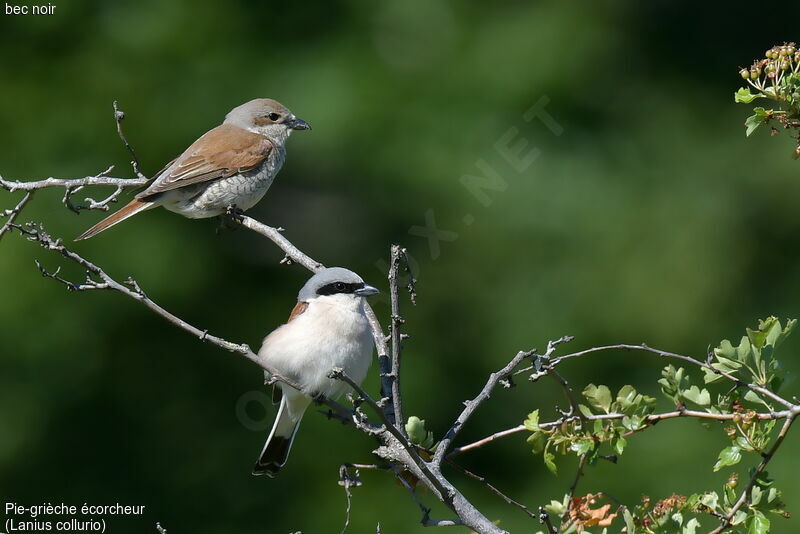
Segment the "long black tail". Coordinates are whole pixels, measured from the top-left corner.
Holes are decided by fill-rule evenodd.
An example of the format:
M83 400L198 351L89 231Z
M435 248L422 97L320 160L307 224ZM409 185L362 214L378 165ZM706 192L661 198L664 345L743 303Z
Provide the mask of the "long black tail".
M286 463L293 442L301 421L304 409L298 414L293 414L289 404L290 400L285 394L281 400L280 407L274 425L261 453L253 469L252 475L264 475L273 478Z

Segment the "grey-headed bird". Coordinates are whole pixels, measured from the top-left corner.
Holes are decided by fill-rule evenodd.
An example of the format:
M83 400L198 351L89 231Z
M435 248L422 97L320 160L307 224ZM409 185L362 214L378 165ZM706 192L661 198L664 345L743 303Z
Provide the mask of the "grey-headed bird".
M333 367L340 367L359 385L365 377L371 362L373 338L365 312L365 297L378 293L377 289L368 285L354 272L340 267L326 268L312 276L299 292L297 302L286 323L277 328L266 337L258 354L264 363L299 386L299 390L278 381L274 391L282 397L274 425L254 468L253 474L274 477L286 461L305 410L318 395L333 399L350 388L345 383L327 377Z
M264 196L284 162L286 141L293 130L308 130L310 126L277 101L263 98L252 100L233 109L226 117L223 123L204 134L153 178L146 188L129 203L82 234L76 240L87 239L140 212L160 206L189 218L206 218L222 215L231 205L243 211L253 206Z

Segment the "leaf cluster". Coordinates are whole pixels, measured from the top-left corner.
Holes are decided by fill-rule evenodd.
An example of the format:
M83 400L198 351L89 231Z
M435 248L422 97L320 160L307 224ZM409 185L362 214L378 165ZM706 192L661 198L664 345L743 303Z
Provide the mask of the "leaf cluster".
M750 104L759 98L773 101L773 106L768 108L757 106L753 108L753 114L745 120L746 135L749 136L762 125L772 124L794 132L797 143L793 157L800 158L800 52L793 43L786 43L781 46L775 46L765 52L765 58L754 61L751 67L740 69L740 76L748 83L749 87L742 87L733 95L736 103ZM772 126L772 135L778 134L778 129Z
M620 506L617 512L606 506L597 506L601 494L574 497L568 494L559 500L553 500L544 509L561 520L559 532L588 532L587 527L601 528L605 533L614 521L624 533L693 534L709 530L724 517L730 517L730 532L768 533L771 525L769 513L787 517L780 491L765 474L752 469L748 478L752 483L737 491L739 473L732 470L748 453L760 460L771 448L779 415L769 399L750 388L762 388L775 394L785 380L785 374L776 356L776 350L795 328L796 320L790 320L784 325L774 316L760 321L755 329L748 328L736 346L726 339L710 352L706 362L698 362L704 374L702 383L695 383L683 367L665 366L657 383L664 398L670 400L675 411L655 413L657 399L638 391L632 386L626 384L614 394L608 386L590 384L581 391L583 401L577 405L578 413L569 413L552 422L542 422L539 409L529 413L523 424L530 434L527 440L534 454L542 454L544 464L553 474L557 474L557 457L574 454L590 466L600 459L616 460L625 452L630 436L647 429L660 420L692 415L705 425L723 429L730 443L719 453L711 471L730 470L728 479L720 491L706 491L687 496L674 495L653 504L648 497L634 507ZM744 505L735 506L744 497Z

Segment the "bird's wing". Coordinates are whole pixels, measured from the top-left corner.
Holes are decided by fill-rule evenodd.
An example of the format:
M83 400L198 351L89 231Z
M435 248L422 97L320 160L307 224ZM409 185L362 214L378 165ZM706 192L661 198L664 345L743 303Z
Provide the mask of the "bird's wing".
M256 168L263 163L273 149L272 143L265 137L231 125L223 124L209 131L192 144L188 149L157 176L149 187L135 197L144 200L156 194L194 184L227 177Z
M276 384L272 386L272 397L271 395L273 405L276 405L280 403L282 399L282 392L281 387L277 384Z
M292 310L288 319L286 323L290 322L300 315L305 312L309 305L309 303L304 301L299 301L296 305Z
M304 301L299 301L292 310L288 319L287 324L297 317L305 312L309 305L309 303ZM272 404L280 404L282 397L282 392L281 387L277 385L273 385L272 398ZM265 371L265 376L269 379L269 373Z

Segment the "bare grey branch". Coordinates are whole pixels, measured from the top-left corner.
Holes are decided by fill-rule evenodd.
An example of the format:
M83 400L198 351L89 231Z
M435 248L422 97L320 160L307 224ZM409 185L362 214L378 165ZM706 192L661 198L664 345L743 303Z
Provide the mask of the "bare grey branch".
M438 445L432 463L435 465L440 465L457 435L474 412L480 405L489 398L493 390L500 380L511 374L516 367L521 364L523 360L534 355L535 351L520 351L504 368L490 375L485 385L476 398L465 402L465 407Z
M144 174L140 172L140 166L138 158L133 148L127 140L123 132L121 124L125 117L125 113L119 109L117 100L113 101L114 116L117 132L120 139L132 157L131 165L135 174L140 179L148 180Z
M16 219L20 213L32 198L35 191L28 191L14 208L4 210L0 215L4 217L10 217L0 229L0 240L12 227Z

